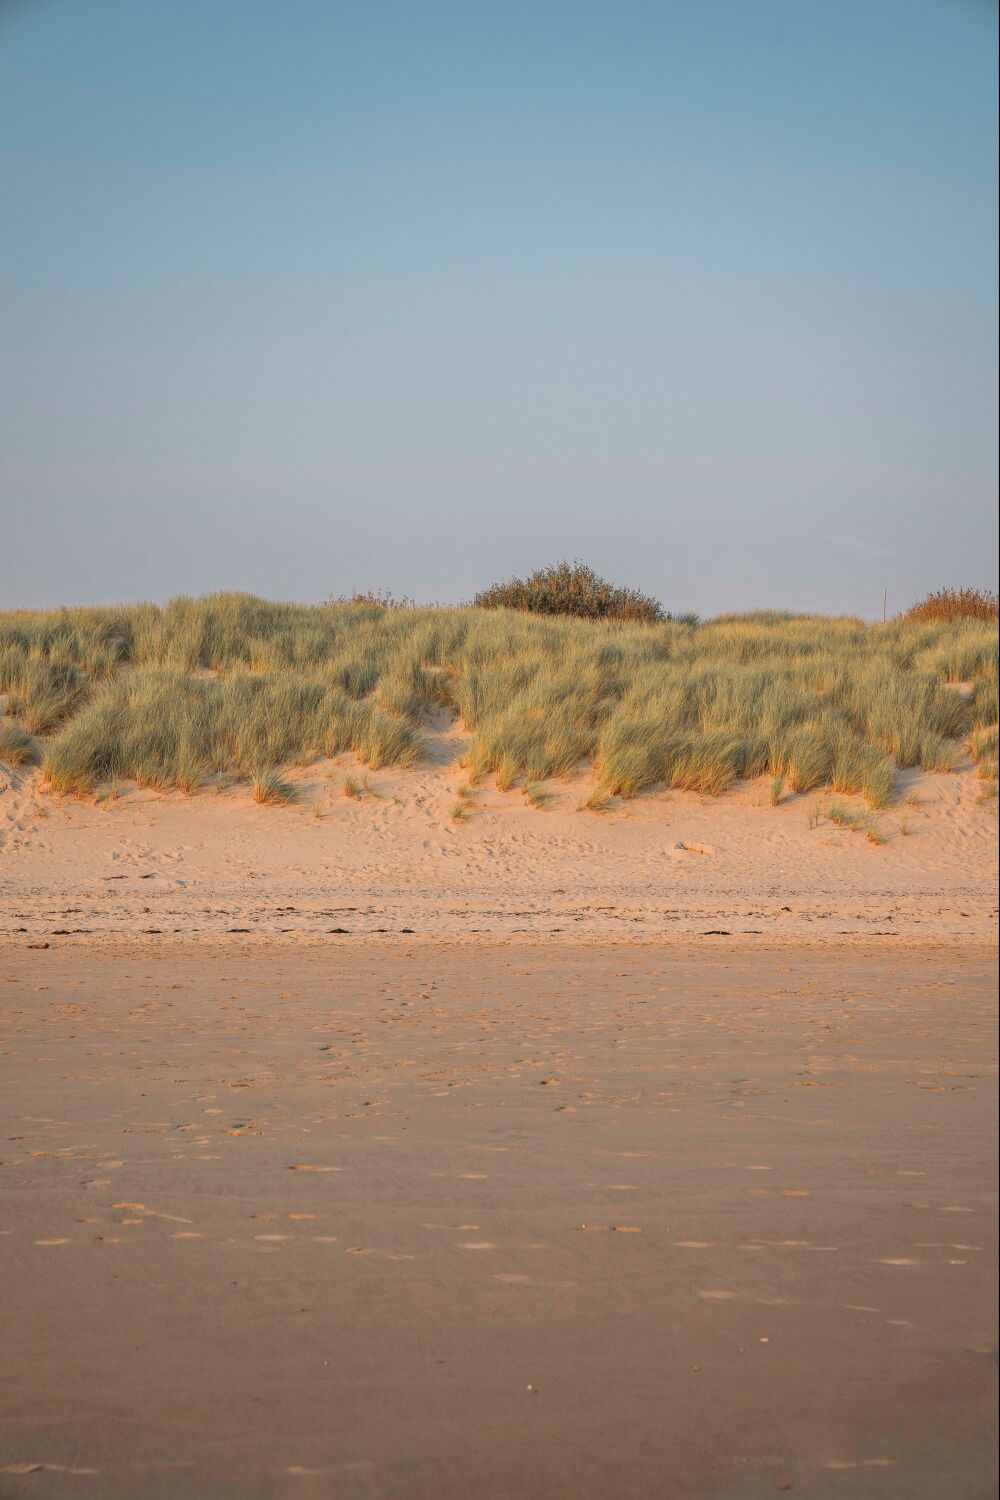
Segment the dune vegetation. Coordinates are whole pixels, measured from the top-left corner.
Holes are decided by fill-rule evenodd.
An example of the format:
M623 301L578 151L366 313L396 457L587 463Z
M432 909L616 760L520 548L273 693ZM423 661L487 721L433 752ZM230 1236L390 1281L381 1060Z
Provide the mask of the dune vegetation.
M738 780L765 775L790 794L828 787L882 808L892 799L897 769L950 770L963 745L980 761L984 781L996 782L997 630L991 619L898 619L887 624L765 611L704 621L664 619L650 624L541 615L499 608L421 608L368 600L312 606L272 603L247 595L221 594L153 604L0 613L0 692L7 695L2 758L42 757L44 782L55 792L83 796L124 780L191 793L219 774L248 781L260 802L283 802L293 794L278 769L350 751L368 768L410 766L422 756L422 728L431 712L447 708L460 716L470 737L462 769L469 784L492 775L501 789L524 788L590 764L597 779L597 807L609 796L631 797L656 784L716 795Z
M539 569L524 579L514 578L495 584L475 596L473 604L479 608L510 609L551 616L567 616L586 619L611 619L629 623L657 623L672 617L666 613L658 600L637 590L614 585L603 579L585 564L577 560Z
M905 618L925 622L935 622L977 619L996 622L1000 616L1000 601L995 593L985 590L966 588L961 589L943 588L930 594L906 611Z

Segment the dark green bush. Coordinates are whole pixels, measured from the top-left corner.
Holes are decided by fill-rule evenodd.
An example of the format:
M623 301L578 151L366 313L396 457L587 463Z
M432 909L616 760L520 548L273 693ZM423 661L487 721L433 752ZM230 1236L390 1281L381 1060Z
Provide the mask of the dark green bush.
M659 602L637 590L618 587L602 579L589 567L579 561L565 562L537 570L525 579L512 578L503 583L496 584L475 596L474 605L483 608L505 608L547 615L567 615L581 618L618 620L633 623L656 623L668 618Z

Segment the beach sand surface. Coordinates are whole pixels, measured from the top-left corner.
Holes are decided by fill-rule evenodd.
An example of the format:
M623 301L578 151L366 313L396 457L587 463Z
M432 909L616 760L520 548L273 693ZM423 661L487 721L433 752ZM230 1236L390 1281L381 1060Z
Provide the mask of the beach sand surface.
M37 767L0 770L0 938L30 940L125 935L183 939L235 935L323 937L340 929L354 934L384 931L478 938L520 934L691 938L713 930L814 944L879 933L965 945L997 931L997 802L980 800L981 784L967 756L952 775L899 772L893 807L872 815L860 799L819 792L783 795L772 808L769 777L735 787L718 799L658 789L596 813L579 809L594 787L589 774L545 783L533 807L517 789L503 794L492 783L472 788L463 820L453 818L467 737L459 724L441 716L425 729L427 760L411 770L367 772L348 758L289 771L299 796L292 807L255 806L246 785L202 790L191 798L123 784L115 797L83 803L46 794ZM356 799L342 794L348 776L372 789ZM854 830L831 815L853 818Z
M817 1500L984 1500L995 1492L995 965L989 944L939 947L874 939L812 949L742 942L455 941L334 935L306 943L229 934L225 944L63 936L38 950L17 939L0 950L2 1153L0 1192L3 1330L0 1496L384 1500L608 1500L723 1500L791 1493ZM125 860L133 874L177 878L153 834ZM107 813L79 809L80 840ZM897 852L872 849L882 871ZM784 813L765 813L779 840Z

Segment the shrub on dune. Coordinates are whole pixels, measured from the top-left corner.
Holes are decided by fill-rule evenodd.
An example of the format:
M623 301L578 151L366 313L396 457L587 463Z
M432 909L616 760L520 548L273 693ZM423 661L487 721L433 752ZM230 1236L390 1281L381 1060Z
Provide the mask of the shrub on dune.
M996 621L998 617L998 595L987 590L970 588L955 589L943 588L927 595L921 602L910 607L904 617L908 621L952 622L962 620Z
M564 562L537 570L525 579L512 578L503 583L495 584L475 596L474 605L486 609L511 609L546 615L565 615L589 619L609 619L653 624L666 618L660 602L635 590L611 585L582 562Z

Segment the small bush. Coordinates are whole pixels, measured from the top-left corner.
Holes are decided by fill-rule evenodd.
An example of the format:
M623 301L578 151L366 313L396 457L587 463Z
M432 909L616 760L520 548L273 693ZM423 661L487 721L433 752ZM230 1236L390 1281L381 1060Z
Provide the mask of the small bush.
M902 617L907 620L925 622L947 622L969 619L997 621L998 617L998 596L986 590L968 588L958 589L944 588L929 594L923 601L910 607Z
M601 578L589 567L579 561L565 562L537 570L526 579L512 578L477 594L473 602L480 608L495 609L504 608L546 615L565 615L589 619L605 619L636 623L658 623L668 618L659 602L637 590L618 587Z
M330 595L327 604L336 605L366 606L385 612L415 608L415 601L408 596L395 596L391 590L382 588L355 592L349 595Z

